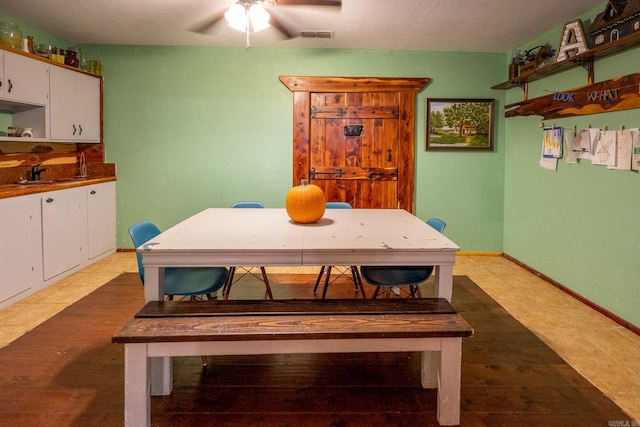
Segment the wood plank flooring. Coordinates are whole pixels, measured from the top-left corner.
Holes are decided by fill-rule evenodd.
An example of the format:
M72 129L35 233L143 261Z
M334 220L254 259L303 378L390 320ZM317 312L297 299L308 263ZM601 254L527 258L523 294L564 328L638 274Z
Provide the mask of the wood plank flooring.
M419 357L416 353L349 354L210 357L208 369L202 370L200 357L175 358L174 391L173 395L152 398L152 426L435 426L435 390L422 390L419 380ZM120 276L4 348L0 349L0 424L15 427L39 425L54 426L122 426L123 412L123 346L110 344L111 335L144 305L142 289L135 273ZM465 277L455 277L453 305L475 329L475 337L463 340L462 415L461 426L607 426L610 421L632 421L628 416L478 287ZM312 298L313 275L275 275L270 276L275 298ZM248 281L233 288L232 298L265 298L264 285ZM336 283L330 289L330 297L347 298L356 296L352 285Z

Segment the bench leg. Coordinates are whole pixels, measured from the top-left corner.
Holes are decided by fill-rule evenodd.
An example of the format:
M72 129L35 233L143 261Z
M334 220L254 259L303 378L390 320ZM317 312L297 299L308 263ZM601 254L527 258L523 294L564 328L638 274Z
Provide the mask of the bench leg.
M442 338L441 353L432 353L434 356L439 354L440 360L440 366L438 378L437 419L441 426L460 424L460 408L461 374L462 338Z
M151 395L154 396L170 395L172 391L173 378L172 371L172 357L153 357L150 362L151 370Z
M434 389L438 388L438 378L440 367L440 352L432 351L422 353L421 378L421 384L424 389Z
M150 366L147 356L147 348L146 344L133 343L131 344L125 344L125 403L125 418L124 423L125 427L137 427L150 425Z

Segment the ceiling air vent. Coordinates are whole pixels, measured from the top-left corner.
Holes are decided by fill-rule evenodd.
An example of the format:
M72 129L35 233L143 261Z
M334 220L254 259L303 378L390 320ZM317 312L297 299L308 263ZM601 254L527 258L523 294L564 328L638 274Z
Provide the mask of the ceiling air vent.
M334 34L332 30L324 31L317 31L303 30L305 31L300 31L299 36L303 38L317 38L330 39L334 38Z

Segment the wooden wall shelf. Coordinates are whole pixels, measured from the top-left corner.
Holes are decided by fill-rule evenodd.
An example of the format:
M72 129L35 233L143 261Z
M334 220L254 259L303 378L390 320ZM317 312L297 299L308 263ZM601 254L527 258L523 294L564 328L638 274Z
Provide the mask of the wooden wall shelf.
M581 54L560 62L557 62L535 71L533 73L504 82L494 86L490 89L500 89L504 90L519 87L525 91L525 100L528 82L538 80L543 78L577 66L582 66L586 68L588 72L588 84L593 84L593 64L596 59L608 56L640 45L640 32L637 32L616 41L595 47Z

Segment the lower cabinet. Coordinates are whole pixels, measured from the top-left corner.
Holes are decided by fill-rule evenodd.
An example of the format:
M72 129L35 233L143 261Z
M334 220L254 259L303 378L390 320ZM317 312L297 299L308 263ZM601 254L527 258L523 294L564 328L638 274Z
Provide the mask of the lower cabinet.
M94 262L116 250L116 235L115 182L103 183L0 200L0 233L2 237L0 247L0 309Z
M98 184L85 187L87 196L88 246L88 258L91 260L116 249L116 182L108 182L108 183Z
M42 233L43 273L43 280L48 280L80 265L83 260L83 251L87 250L83 242L83 235L86 236L87 222L86 217L83 213L86 198L84 189L82 187L65 190L41 193Z
M41 230L39 213L40 207L39 198L28 196L0 200L0 307L6 302L28 292L42 281L42 249L39 243Z

